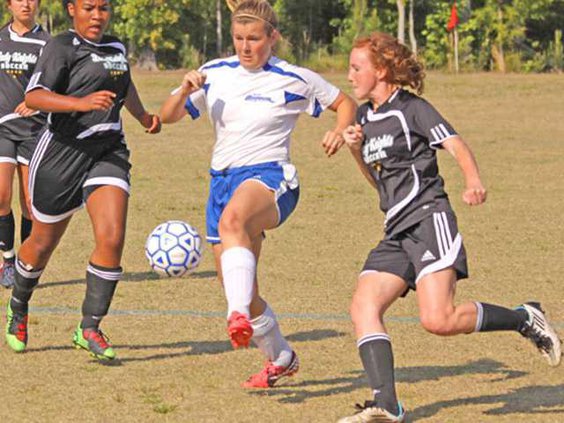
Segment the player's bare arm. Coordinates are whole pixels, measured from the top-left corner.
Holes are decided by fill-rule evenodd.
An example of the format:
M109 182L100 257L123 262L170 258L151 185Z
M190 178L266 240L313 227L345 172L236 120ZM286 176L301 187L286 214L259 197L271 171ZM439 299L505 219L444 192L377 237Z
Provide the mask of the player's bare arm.
M355 102L347 95L342 92L340 92L336 100L329 107L329 109L337 113L337 121L336 126L333 130L327 131L322 141L322 145L328 157L330 157L336 153L344 144L343 132L354 120L357 107Z
M487 192L481 181L477 162L471 150L464 140L460 136L455 136L444 141L443 146L456 160L462 172L465 179L465 189L462 197L464 202L469 205L479 205L485 202L487 197Z
M194 92L202 88L205 82L206 78L205 74L195 70L190 70L184 77L180 87L175 90L164 103L161 108L160 115L163 123L175 123L184 117L187 113L184 107L187 97Z
M146 111L140 98L133 81L129 86L127 95L125 99L125 106L130 113L137 119L142 126L146 128L147 133L155 134L160 132L161 124L159 116L150 113Z
M114 104L115 93L106 90L98 91L84 97L76 97L58 94L54 92L44 89L36 89L27 93L25 97L25 101L26 107L44 112L55 113L87 112L95 110L104 111L109 110Z

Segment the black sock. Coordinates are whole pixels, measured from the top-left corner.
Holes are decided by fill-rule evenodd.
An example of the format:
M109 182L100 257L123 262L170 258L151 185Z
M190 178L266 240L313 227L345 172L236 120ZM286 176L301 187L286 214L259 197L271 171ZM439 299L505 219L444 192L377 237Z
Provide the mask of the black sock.
M388 335L383 333L374 333L363 337L356 343L359 349L359 353L365 370L367 374L370 386L374 394L374 401L377 406L385 409L395 415L398 415L399 411L397 397L395 389L394 368L394 363L392 349L390 339Z
M31 232L32 226L32 220L28 219L22 215L21 217L20 234L20 239L22 244L29 236Z
M8 251L13 250L14 246L14 238L15 224L13 214L10 210L10 213L4 216L0 216L0 250L4 251Z
M34 269L30 266L23 263L18 259L16 259L15 274L15 283L12 292L12 296L10 302L10 306L13 312L18 313L23 315L28 313L28 305L34 289L37 285L40 277L44 269Z
M525 310L521 309L514 310L485 303L475 302L478 312L476 327L476 332L501 331L520 331L528 320L528 314Z
M86 281L87 285L86 294L82 307L82 313L83 317L81 323L82 329L90 328L97 329L103 317L107 314L118 282L122 274L122 268L108 268L89 263L86 275Z

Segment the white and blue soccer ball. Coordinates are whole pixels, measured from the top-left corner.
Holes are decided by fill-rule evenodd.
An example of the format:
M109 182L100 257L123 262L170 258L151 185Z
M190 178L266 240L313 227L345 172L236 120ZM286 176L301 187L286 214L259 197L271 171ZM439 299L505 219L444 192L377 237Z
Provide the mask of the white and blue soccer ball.
M172 220L158 225L151 233L147 239L145 246L145 253L153 270L161 276L176 277L180 277L192 271L199 265L202 255L202 243L201 238L197 231L191 226L185 222Z

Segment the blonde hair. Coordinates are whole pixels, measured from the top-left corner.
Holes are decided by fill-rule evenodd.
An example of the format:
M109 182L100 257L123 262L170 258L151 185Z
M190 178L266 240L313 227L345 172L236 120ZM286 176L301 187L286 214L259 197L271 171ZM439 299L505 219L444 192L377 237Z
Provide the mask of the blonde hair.
M231 19L232 23L243 23L243 24L255 21L261 21L265 23L265 28L268 36L272 35L273 32L278 29L278 19L276 14L269 2L266 0L227 0L228 7L233 11L232 17Z
M371 62L376 69L385 69L387 74L386 78L387 82L398 85L403 87L408 86L415 90L418 94L422 94L424 89L424 82L425 74L423 64L417 60L415 56L408 47L402 44L394 37L388 34L379 32L374 32L370 36L358 38L353 44L353 48L366 48L369 52Z

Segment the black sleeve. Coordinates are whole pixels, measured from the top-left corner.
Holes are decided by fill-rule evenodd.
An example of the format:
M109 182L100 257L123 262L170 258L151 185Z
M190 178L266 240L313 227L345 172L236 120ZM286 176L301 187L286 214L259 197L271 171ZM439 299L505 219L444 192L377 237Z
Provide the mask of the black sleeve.
M70 71L72 51L74 51L74 47L65 42L61 38L57 37L47 43L43 49L36 65L34 73L28 85L26 92L39 88L46 89L63 95L67 86Z
M413 103L413 113L415 125L413 129L418 133L428 140L429 145L434 148L442 148L442 143L447 139L457 135L457 133L453 127L441 115L432 105L423 99L419 98Z

